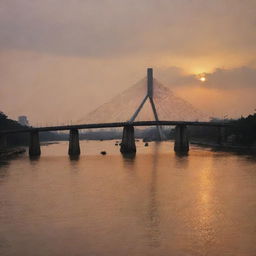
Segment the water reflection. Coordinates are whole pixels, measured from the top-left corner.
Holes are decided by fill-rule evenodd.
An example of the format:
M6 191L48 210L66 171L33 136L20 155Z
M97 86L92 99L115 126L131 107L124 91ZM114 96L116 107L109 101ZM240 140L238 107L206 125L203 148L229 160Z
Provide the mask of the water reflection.
M134 153L123 153L121 154L124 159L133 160L135 159L136 155L135 151Z
M147 240L146 241L147 246L152 247L158 248L160 245L161 237L160 226L160 218L158 206L158 193L157 189L158 175L158 160L161 143L157 142L152 142L149 147L146 147L151 151L150 155L140 155L136 158L136 154L122 154L123 161L123 165L125 169L130 169L129 174L133 173L133 174L137 173L135 171L137 168L138 170L137 176L131 176L137 179L143 174L143 181L149 181L146 185L146 197L147 203L143 212L144 212L146 219L145 227Z
M247 159L247 157L224 153L214 153L209 150L192 147L189 156L177 156L170 148L171 143L150 143L148 148L139 143L136 157L122 156L113 142L90 142L90 146L86 141L80 144L85 153L77 160L70 160L66 153L67 143L62 143L41 148L43 153L41 159L31 161L26 157L0 164L0 182L0 200L0 256L19 255L23 256L46 255L52 256L59 255L67 256L72 255L131 255L135 256L148 255L154 256L173 255L239 255L254 256L256 249L255 241L256 183L255 161ZM109 154L102 157L99 153L103 145ZM9 242L11 246L1 243L2 238Z
M182 157L180 158L187 157L189 154L189 152L177 152L179 151L175 152L175 155L178 157Z
M40 160L40 156L29 156L29 158L31 161L31 162L35 161L35 162Z
M175 166L177 169L181 169L183 170L187 169L189 164L189 160L188 155L184 155L183 153L183 155L175 154Z
M161 235L159 226L160 224L160 219L158 207L158 197L157 199L158 193L157 187L158 175L157 171L158 167L158 155L160 144L159 142L155 142L153 145L153 149L152 162L151 167L152 165L151 174L151 180L149 186L149 198L148 213L149 221L148 225L149 237L149 245L153 247L159 247L161 242L160 235Z
M7 161L0 161L0 183L4 181L9 174L8 171L9 166L9 162Z
M0 170L3 166L4 167L9 165L9 162L8 161L0 160Z
M76 156L69 155L69 159L72 161L70 162L74 161L78 161L80 159L80 155L76 155Z
M69 162L68 160L70 168L70 169L72 173L75 172L79 171L80 161L83 161L83 157L82 156L80 160L80 156L69 156ZM85 160L86 162L86 159Z
M135 162L136 157L135 159L136 154L131 154L133 155L129 154L128 155L126 154L122 154L123 166L126 169L133 170L131 171L135 172L135 168L136 170L135 166L136 160Z
M200 238L199 243L201 243L202 248L209 247L214 242L214 233L213 222L216 218L216 214L215 203L213 198L212 193L214 186L214 179L212 165L214 164L212 163L213 159L211 158L204 162L203 169L200 170L200 174L198 178L199 187L197 208L198 214L198 222L197 226L199 227L200 233Z

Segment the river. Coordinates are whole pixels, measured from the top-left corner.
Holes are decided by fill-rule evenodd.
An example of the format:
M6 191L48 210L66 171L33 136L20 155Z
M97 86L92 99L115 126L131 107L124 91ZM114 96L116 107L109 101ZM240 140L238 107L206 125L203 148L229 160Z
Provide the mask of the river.
M41 158L32 160L26 155L0 163L0 256L8 256L87 256L163 256L170 255L181 256L185 255L234 256L252 256L256 254L256 157L223 152L215 152L209 149L192 146L188 156L175 156L172 142L151 143L145 148L143 142L137 142L137 153L135 157L122 157L114 141L81 141L81 158L71 161L67 155L67 141L42 147ZM106 156L99 153L103 150L107 150Z

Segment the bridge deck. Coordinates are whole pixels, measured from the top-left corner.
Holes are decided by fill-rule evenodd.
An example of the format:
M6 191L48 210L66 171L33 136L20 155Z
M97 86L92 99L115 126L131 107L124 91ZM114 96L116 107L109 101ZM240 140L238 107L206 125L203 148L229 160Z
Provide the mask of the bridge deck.
M231 125L230 123L212 122L206 122L186 121L139 121L135 122L126 122L104 123L90 124L68 125L57 126L41 127L31 127L22 129L4 130L0 131L0 134L4 134L23 133L36 131L40 132L53 131L60 131L76 129L83 129L104 128L113 128L122 127L130 125L135 126L158 126L156 125L165 126L174 126L179 125L196 126L217 127L226 127Z

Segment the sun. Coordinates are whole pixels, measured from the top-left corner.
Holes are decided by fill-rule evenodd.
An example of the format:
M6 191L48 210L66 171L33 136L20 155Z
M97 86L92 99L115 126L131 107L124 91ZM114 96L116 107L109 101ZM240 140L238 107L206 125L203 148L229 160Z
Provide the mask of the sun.
M201 73L196 76L198 80L202 82L202 83L207 81L206 74L205 73Z
M202 76L202 77L199 78L199 79L201 82L205 82L206 80L206 78Z

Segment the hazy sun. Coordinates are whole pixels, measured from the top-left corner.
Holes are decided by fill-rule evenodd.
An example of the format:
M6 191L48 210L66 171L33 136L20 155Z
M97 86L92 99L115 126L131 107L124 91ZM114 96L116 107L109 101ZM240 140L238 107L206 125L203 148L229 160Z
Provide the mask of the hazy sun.
M206 78L205 73L201 73L197 75L197 79L201 81L202 82L206 82L207 79Z
M206 80L206 78L205 77L201 77L199 78L201 82L205 82Z

